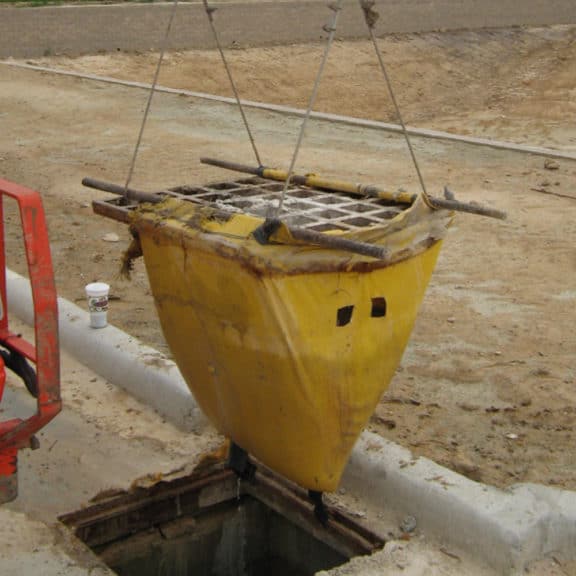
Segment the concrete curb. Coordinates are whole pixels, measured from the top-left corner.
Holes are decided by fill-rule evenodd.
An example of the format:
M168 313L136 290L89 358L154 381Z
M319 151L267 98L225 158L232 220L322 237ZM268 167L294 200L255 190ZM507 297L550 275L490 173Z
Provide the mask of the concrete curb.
M435 130L420 128L407 127L407 133L411 136L420 138L440 140L475 146L485 147L558 159L576 161L576 154L572 152L490 139L456 134ZM110 77L88 74L5 60L0 60L1 65L106 83L132 88L150 90L151 85L147 83L119 79ZM341 115L312 111L310 117L316 120L353 126L370 129L402 134L401 125ZM234 98L200 92L157 86L155 92L184 96L237 106ZM292 107L257 101L241 100L244 107L287 115L293 115L302 117L306 115L306 110Z
M533 484L518 484L507 490L502 490L470 480L425 458L414 458L410 451L373 433L365 432L357 443L344 475L343 484L352 492L358 493L374 507L412 515L417 519L418 527L439 539L469 552L504 573L524 570L528 563L552 553L568 560L576 559L576 493Z
M111 325L101 329L92 329L89 325L89 313L63 298L58 298L60 339L62 347L83 364L113 384L121 388L155 409L178 427L190 431L198 430L206 422L187 385L174 362L168 359L161 353L143 344L138 340ZM34 324L32 298L29 280L7 269L6 277L9 312L14 314L29 326Z
M343 485L376 509L392 510L399 515L411 515L416 518L419 528L437 539L466 551L505 574L522 570L532 561L552 553L566 560L576 560L576 493L533 484L518 484L505 491L472 481L425 458L415 458L410 451L373 433L364 432L355 446L343 478ZM74 357L100 375L154 408L179 427L186 429L198 429L205 420L175 364L156 351L112 326L97 330L89 328L89 314L70 302L59 298L61 344ZM33 324L31 294L28 279L7 270L8 310L28 324Z

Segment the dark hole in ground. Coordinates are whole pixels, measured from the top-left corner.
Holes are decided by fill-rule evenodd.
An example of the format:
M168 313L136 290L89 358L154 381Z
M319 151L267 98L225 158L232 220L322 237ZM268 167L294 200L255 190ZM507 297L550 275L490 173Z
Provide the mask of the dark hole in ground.
M306 576L341 565L354 556L370 553L385 544L381 539L338 510L329 511L330 519L327 527L321 526L314 514L313 506L304 491L269 472L257 472L253 481L240 483L230 470L220 470L207 476L183 478L119 496L63 517L62 521L112 569L122 576L269 576Z
M320 570L334 567L346 562L347 558L299 528L252 497L243 497L239 500L229 503L198 518L177 520L96 550L104 561L121 576L156 576L162 574L177 576L183 575L206 576L298 576L311 575Z

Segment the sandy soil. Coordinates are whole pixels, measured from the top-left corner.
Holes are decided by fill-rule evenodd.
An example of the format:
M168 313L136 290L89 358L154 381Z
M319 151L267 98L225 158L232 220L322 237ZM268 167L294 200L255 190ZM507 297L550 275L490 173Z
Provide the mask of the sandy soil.
M460 215L445 246L403 363L372 419L370 428L474 479L500 486L521 482L536 482L576 489L573 422L576 411L574 306L576 299L576 194L573 187L576 163L566 160L548 162L541 157L417 139L415 145L430 189L436 191L447 181L463 200L477 199L509 211L507 223ZM15 69L3 69L0 78L0 127L11 137L0 142L0 175L44 191L59 289L66 298L83 302L83 284L98 278L113 283L112 322L157 348L165 350L142 265L138 264L132 284L117 279L118 262L129 238L124 227L92 215L88 202L99 194L81 191L80 177L89 175L123 183L146 95L138 90ZM568 120L576 111L576 28L560 27L547 29L389 37L382 44L407 124L568 150L575 150L576 130ZM250 151L234 111L226 106L170 95L157 95L133 184L148 189L229 177L196 163L200 155L216 155L250 162ZM302 154L301 171L311 170L356 180L414 189L415 181L403 141L396 136L346 126L315 123ZM294 46L282 48L238 50L229 54L244 98L302 106L307 98L322 47ZM317 109L394 121L368 43L337 43ZM229 91L214 52L169 54L161 84L228 95ZM149 82L156 56L116 54L71 59L57 58L40 63ZM253 111L249 114L271 163L287 163L299 123L291 118ZM15 231L10 236L12 267L24 271ZM106 242L109 233L118 234L119 242Z
M379 41L405 122L409 125L553 147L575 149L576 140L565 120L576 114L576 28L564 26L548 28L458 32L391 36ZM226 55L242 98L306 108L324 46L297 45L295 46L230 50ZM371 42L337 42L332 50L318 95L316 110L392 122L397 120ZM173 52L166 55L159 79L160 85L228 96L233 95L218 53L214 51ZM72 59L65 57L40 59L33 62L85 72L147 82L151 81L158 57L153 53L138 54L95 55Z

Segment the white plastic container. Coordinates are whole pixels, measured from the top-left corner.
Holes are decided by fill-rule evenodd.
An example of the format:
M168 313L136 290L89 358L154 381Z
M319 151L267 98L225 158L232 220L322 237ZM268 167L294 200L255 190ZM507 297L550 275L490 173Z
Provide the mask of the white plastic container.
M108 284L99 282L89 284L85 287L90 315L90 326L93 328L103 328L107 326L108 299L110 287Z

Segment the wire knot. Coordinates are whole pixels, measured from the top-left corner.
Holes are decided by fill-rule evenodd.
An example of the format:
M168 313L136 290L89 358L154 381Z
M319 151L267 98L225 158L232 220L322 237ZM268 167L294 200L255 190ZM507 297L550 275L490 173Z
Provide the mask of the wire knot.
M213 17L213 15L217 10L217 8L208 4L207 0L204 0L204 4L205 10L207 14L211 21L212 21Z
M254 230L253 235L254 238L259 244L264 245L268 244L271 236L281 227L282 223L279 219L275 218L267 218L259 227Z
M375 0L360 0L360 5L364 13L364 17L367 25L370 29L374 28L379 18L379 14L374 8Z

